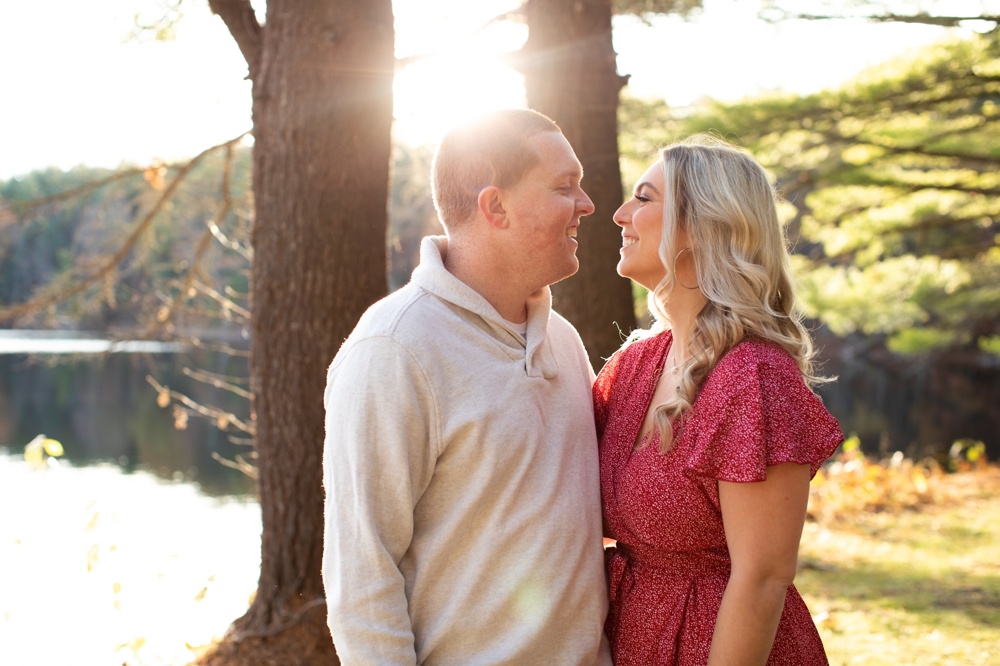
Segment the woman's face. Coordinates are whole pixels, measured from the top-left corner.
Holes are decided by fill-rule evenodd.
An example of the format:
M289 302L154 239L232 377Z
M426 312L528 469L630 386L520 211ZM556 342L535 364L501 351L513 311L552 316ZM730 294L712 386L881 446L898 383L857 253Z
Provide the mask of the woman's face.
M662 161L657 160L643 175L634 187L633 194L614 214L613 221L622 228L622 245L617 270L620 275L631 279L652 291L667 272L658 254L662 234L664 194L665 187Z

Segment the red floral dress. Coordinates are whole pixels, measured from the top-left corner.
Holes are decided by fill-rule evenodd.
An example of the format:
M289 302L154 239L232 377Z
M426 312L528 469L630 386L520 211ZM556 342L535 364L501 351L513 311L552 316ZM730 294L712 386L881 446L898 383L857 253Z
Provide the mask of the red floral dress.
M838 424L804 382L795 360L778 345L746 339L724 355L706 378L672 450L663 455L655 441L633 452L633 446L648 408L673 337L667 332L633 343L613 356L601 371L593 388L600 446L601 485L606 535L618 541L608 558L611 605L606 627L616 665L649 664L706 665L717 616L731 569L719 502L718 481L763 482L766 467L786 462L809 464L813 475L844 439ZM819 634L797 589L789 587L768 665L808 666L828 664Z

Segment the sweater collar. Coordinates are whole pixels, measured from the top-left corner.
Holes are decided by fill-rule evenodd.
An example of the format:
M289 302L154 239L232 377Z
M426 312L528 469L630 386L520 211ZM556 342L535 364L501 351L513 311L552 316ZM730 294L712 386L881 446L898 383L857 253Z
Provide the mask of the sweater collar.
M531 296L527 302L527 342L496 310L484 297L449 272L444 265L444 256L447 252L448 242L446 236L428 236L423 239L420 246L420 261L412 276L413 283L439 298L480 318L486 325L493 338L500 342L512 357L524 359L526 374L550 379L556 376L556 364L554 355L547 341L547 332L551 309L551 293L549 287L545 287Z

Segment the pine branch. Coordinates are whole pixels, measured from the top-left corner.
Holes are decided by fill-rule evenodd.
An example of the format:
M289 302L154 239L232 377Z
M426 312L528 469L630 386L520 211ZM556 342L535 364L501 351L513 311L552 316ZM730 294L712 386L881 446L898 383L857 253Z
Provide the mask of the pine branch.
M944 16L934 15L924 12L919 12L912 14L900 14L889 12L878 14L820 14L802 13L783 9L779 7L770 6L764 9L758 14L761 19L772 23L787 20L832 20L861 19L878 23L904 23L930 25L941 27L959 27L964 23L970 21L982 21L994 23L994 28L1000 23L1000 16L996 15L956 16Z

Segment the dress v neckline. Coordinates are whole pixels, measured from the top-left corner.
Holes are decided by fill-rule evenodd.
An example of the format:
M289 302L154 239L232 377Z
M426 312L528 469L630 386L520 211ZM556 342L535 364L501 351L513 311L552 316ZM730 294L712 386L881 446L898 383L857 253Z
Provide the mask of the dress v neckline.
M629 445L630 448L625 458L626 466L636 453L649 446L653 443L644 441L649 439L655 430L651 428L640 440L640 434L647 414L652 406L652 401L665 367L666 359L673 344L673 335L671 331L666 331L660 334L669 338L658 351L659 355L655 364L655 371L652 375L648 384L642 388L646 393L640 396L644 407L643 411L638 415L638 423L630 424L629 431L632 435Z

